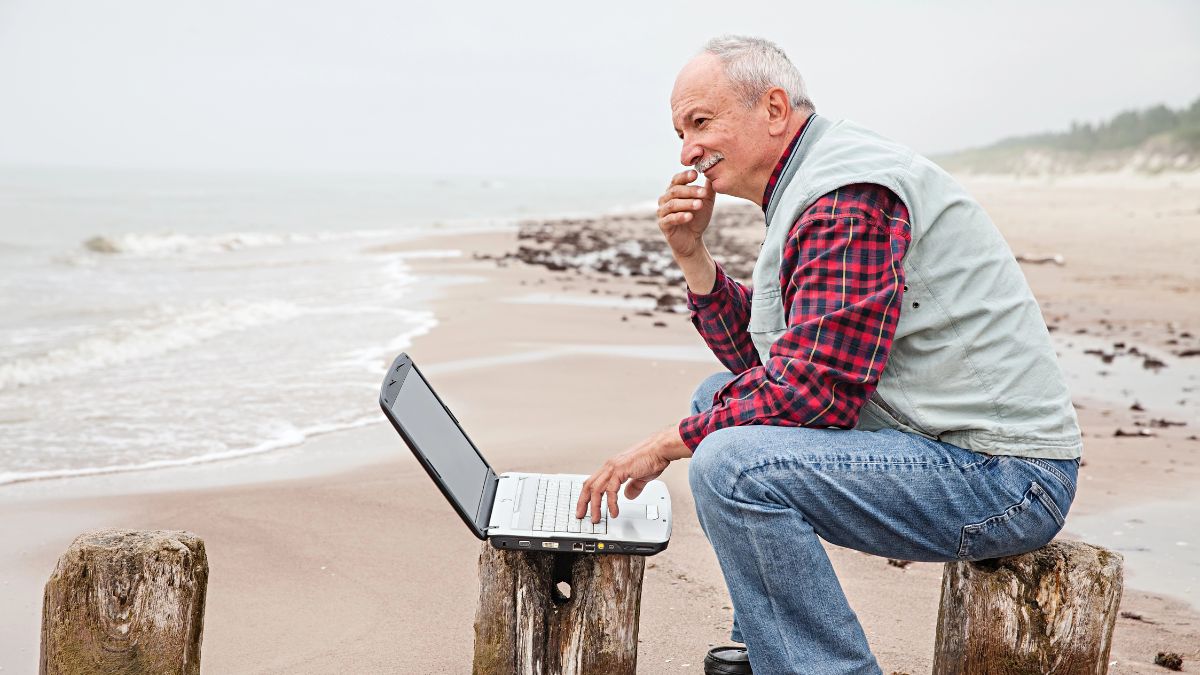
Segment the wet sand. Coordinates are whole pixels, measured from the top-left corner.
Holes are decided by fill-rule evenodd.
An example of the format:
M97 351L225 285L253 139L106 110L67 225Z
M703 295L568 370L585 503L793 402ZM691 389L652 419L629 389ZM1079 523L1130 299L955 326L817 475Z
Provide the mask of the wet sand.
M0 665L5 673L35 673L41 586L74 535L90 527L185 528L204 536L212 564L203 650L204 672L273 673L375 672L460 673L469 672L478 544L381 417L381 424L324 436L273 455L199 467L12 486L0 492ZM1085 434L1085 467L1064 535L1106 544L1137 531L1174 532L1190 546L1136 543L1122 609L1132 617L1118 619L1112 657L1114 673L1161 672L1152 662L1157 651L1181 652L1187 668L1200 657L1200 613L1181 598L1200 543L1194 510L1200 446L1191 355L1198 329L1200 198L1165 179L1132 188L1099 180L1059 186L982 180L970 185L1007 235L1014 251L1034 257L1061 254L1065 262L1024 266L1057 339L1075 335L1155 353L1167 364L1149 389L1170 394L1161 410L1134 398L1119 373L1084 375L1073 387ZM432 304L440 324L409 349L495 468L590 473L603 459L684 416L694 384L719 368L679 309L682 282L662 280L660 259L625 242L655 240L647 218L595 223L530 223L521 232L480 234L407 243L411 248L464 248L462 258L412 261L417 273L441 276ZM671 547L647 562L640 627L639 672L699 672L708 646L727 642L731 610L718 565L695 519L684 462L673 464L663 476L671 489L676 517ZM864 554L830 546L831 557L885 672L925 673L930 667L942 565L915 563L903 568ZM749 212L730 209L716 252L734 258L733 270L751 264L761 227ZM599 251L625 244L625 254L580 259L538 258L537 248L564 254L587 247L572 229L605 232ZM1138 355L1091 356L1079 338L1063 355L1101 371ZM1134 554L1179 564L1160 591L1161 572L1139 562ZM1115 436L1117 430L1145 430L1154 436ZM1154 418L1184 422L1185 426L1154 427Z

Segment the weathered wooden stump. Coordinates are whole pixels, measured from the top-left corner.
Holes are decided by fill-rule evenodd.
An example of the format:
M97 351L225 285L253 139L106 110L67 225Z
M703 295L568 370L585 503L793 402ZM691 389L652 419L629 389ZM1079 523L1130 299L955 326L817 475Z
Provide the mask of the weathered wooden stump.
M1081 542L1055 541L1042 548L1022 555L984 561L948 563L944 572L933 668L934 675L1016 675L1052 673L1059 675L1106 674L1113 630L1123 587L1122 555Z
M474 625L475 633L473 672L478 675L634 675L636 671L637 644L644 557L617 554L555 553L497 550L484 541L479 558L480 596Z
M191 675L200 673L200 653L208 571L204 542L193 533L174 531L100 530L79 535L60 559L46 586L44 597L40 661L40 675L144 675L164 673Z

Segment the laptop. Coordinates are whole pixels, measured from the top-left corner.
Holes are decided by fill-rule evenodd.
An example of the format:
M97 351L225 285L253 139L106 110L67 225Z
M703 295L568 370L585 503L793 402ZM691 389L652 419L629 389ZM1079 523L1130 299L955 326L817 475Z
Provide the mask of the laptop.
M582 519L573 518L582 483L588 475L509 472L497 475L407 353L397 356L383 380L380 395L381 409L434 482L474 534L499 549L651 555L666 549L672 529L671 501L665 482L652 480L634 501L618 492L618 517L611 517L602 499L602 517L593 527L590 512Z

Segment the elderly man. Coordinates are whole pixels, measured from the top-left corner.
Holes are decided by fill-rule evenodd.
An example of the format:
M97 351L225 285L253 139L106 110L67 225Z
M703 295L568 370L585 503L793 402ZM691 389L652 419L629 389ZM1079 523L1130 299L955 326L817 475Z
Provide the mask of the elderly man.
M693 324L728 371L708 377L695 392L690 415L606 462L585 482L575 515L599 518L602 497L615 514L617 489L633 498L673 460L691 457L689 476L699 521L719 560L734 605L733 640L745 644L750 665L721 672L832 674L881 672L819 540L881 556L931 562L984 559L1030 551L1053 539L1073 500L1081 442L1077 420L1038 305L1008 247L981 207L947 173L911 150L853 123L818 116L795 67L775 44L756 38L714 38L679 74L670 100L675 128L683 143L681 164L695 168L676 175L659 202L659 225L687 282ZM709 254L703 236L712 215L715 192L760 202L768 224L750 287L729 278Z

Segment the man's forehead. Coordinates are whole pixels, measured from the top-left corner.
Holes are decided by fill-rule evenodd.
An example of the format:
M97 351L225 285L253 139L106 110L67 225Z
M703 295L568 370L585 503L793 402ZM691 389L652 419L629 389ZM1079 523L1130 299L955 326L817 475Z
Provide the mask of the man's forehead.
M723 75L724 69L720 58L712 54L703 53L694 57L683 66L677 76L677 83L686 79L700 78L710 81L715 77Z
M719 60L714 55L703 54L694 58L686 64L677 75L671 97L673 105L679 97L713 89L721 84L725 78L723 68Z
M696 108L721 103L727 94L728 82L721 64L718 58L709 54L701 54L683 67L677 77L671 96L672 117L677 121L682 120Z
M678 98L673 98L671 106L672 116L673 121L677 123L686 119L699 109L707 107L708 101L701 97L689 95L685 95Z

